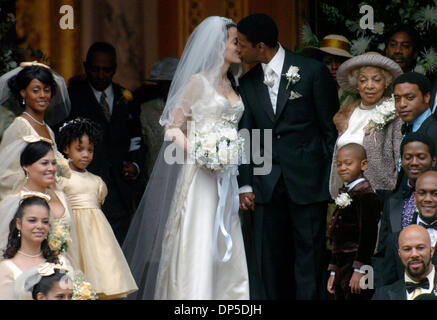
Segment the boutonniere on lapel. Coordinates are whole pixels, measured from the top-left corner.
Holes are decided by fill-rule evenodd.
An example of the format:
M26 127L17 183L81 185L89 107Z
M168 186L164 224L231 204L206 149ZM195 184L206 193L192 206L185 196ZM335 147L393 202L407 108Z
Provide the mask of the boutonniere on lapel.
M122 94L118 101L118 104L126 104L133 100L133 95L131 91L127 89L122 89Z
M286 88L287 91L289 87L289 86L296 83L300 80L299 69L298 67L294 66L290 66L287 72L284 76L287 78L288 82ZM292 100L298 98L303 96L299 93L295 91L291 90L290 93L289 100Z
M348 206L352 203L352 199L349 195L348 193L344 192L342 193L336 197L335 202L336 205L341 208L344 208Z

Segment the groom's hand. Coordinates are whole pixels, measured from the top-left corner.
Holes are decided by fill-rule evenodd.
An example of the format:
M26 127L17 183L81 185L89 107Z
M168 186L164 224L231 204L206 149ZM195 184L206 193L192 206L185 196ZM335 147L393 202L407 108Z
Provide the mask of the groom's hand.
M248 192L246 193L241 193L239 194L240 204L240 209L243 210L250 210L254 211L255 207L255 201L254 203L255 196L253 192Z

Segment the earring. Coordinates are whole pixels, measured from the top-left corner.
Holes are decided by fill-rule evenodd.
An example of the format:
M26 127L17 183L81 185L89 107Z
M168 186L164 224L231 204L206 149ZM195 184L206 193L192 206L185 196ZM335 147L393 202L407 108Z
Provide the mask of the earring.
M21 234L19 230L18 231L18 238L21 238Z
M22 102L23 106L25 106L26 105L24 97Z

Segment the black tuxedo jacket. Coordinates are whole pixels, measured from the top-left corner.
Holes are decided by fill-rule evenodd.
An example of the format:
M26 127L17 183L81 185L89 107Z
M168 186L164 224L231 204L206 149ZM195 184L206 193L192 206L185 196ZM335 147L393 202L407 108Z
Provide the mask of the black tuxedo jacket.
M274 188L282 174L292 201L298 204L306 204L329 200L328 184L332 154L337 136L337 131L332 120L339 107L338 97L335 83L325 65L316 60L296 54L286 49L282 73L286 73L290 66L298 66L301 79L286 90L287 82L286 76L281 76L277 100L276 112L274 115L267 86L263 83L264 75L262 67L260 63L255 66L241 78L239 91L244 103L245 111L241 120L239 126L248 130L261 129L261 155L272 153L272 168L270 173L266 175L253 175L254 166L263 167L253 163L240 166L239 186L252 185L257 203L267 203L271 198ZM272 130L272 136L271 147L264 143L264 130ZM289 100L291 90L300 93L302 97Z
M407 297L405 283L403 279L397 281L392 284L379 288L376 289L375 293L372 298L372 300L407 300Z
M133 183L125 181L122 176L122 161L131 161L137 163L141 170L144 160L143 144L141 141L141 148L135 151L129 152L132 137L141 137L141 125L139 119L139 108L135 103L129 102L123 98L122 93L123 88L117 84L113 83L114 97L114 102L110 123L106 120L103 110L96 98L88 82L84 81L70 86L68 90L71 102L71 111L69 119L73 119L77 117L84 117L94 121L99 124L103 132L103 139L101 143L95 146L94 157L87 170L99 176L104 180L107 185L110 180L112 185L115 183L117 190L108 190L108 192L118 192L123 202L123 206L130 215L133 211L132 194ZM105 214L110 214L110 212L105 212Z
M404 272L403 270L402 277L402 278L389 285L384 286L380 288L377 288L373 297L372 296L372 300L407 300L407 296L405 283L404 278ZM435 288L435 283L431 284ZM433 260L433 262L435 268L435 263ZM434 282L436 282L436 279L434 279ZM436 299L431 299L434 300Z
M437 121L433 114L432 114L426 119L425 120L417 131L419 133L421 133L427 136L434 141L434 145L436 150L437 150Z
M387 236L384 255L379 264L374 266L375 284L376 287L380 287L388 285L393 283L403 278L405 268L402 263L398 254L399 245L398 241L401 230L392 233ZM434 265L437 264L437 255L436 250L432 258L432 262ZM412 218L412 224L416 224L418 212L415 212Z
M398 232L402 229L401 218L404 202L406 197L409 197L409 192L411 188L407 185L406 179L394 192L392 192L386 197L381 218L381 225L379 230L378 239L377 252L379 253L383 251L388 235L394 232Z

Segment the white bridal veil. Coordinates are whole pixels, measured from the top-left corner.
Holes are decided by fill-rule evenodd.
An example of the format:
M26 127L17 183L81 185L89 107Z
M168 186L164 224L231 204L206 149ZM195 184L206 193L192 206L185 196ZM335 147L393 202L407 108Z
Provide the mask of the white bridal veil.
M66 119L70 112L71 106L67 88L63 77L45 65L35 61L33 62L24 62L20 64L20 66L4 74L0 78L0 104L2 104L10 98L12 94L9 88L8 83L9 80L20 72L24 67L36 65L44 67L50 70L57 86L55 95L52 96L49 106L45 113L45 120L51 127Z
M164 154L171 141L164 141L144 194L132 221L127 235L123 245L123 250L139 289L128 297L134 299L154 299L155 285L161 259L162 242L167 221L175 197L178 193L178 179L185 179L179 176L184 165L175 163L171 165L165 161ZM181 128L183 132L187 121L191 116L191 107L200 95L200 87L196 85L195 74L201 74L207 78L210 83L215 84L219 79L221 69L223 65L227 38L227 28L231 25L236 26L230 19L214 16L206 19L196 27L188 40L171 84L165 108L160 119L161 126ZM240 64L231 67L235 80L240 74L242 69Z

